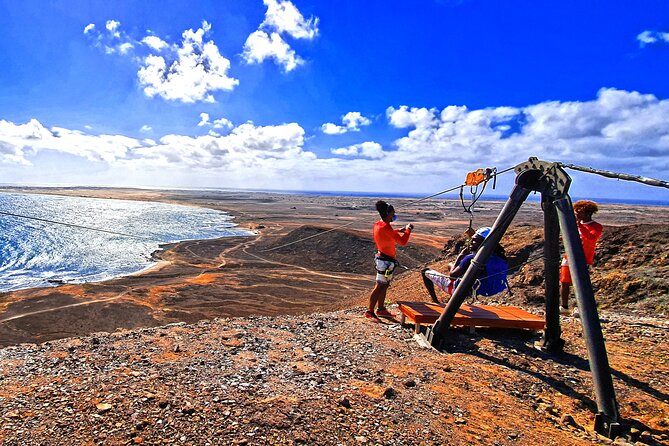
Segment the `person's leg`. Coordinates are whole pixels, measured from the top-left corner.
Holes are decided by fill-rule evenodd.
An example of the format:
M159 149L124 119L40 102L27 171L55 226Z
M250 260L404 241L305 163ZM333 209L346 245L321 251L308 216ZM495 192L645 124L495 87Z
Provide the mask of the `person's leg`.
M424 284L434 303L440 303L435 292L435 285L450 295L452 295L456 284L456 280L451 280L450 277L428 268L424 268L421 272Z
M370 296L368 308L370 312L374 313L376 305L379 299L380 294L381 295L385 296L385 289L387 289L387 285L376 282L375 288L373 290Z
M568 311L569 303L569 299L571 283L571 277L568 265L566 265L566 259L563 259L563 263L560 268L560 278L559 276L560 286L561 312L565 312Z
M385 302L387 291L389 285L390 284L387 283L383 284L378 284L379 288L379 292L377 295L376 305L377 309L385 309Z
M433 302L438 303L439 303L432 280L426 276L426 272L430 269L426 268L421 271L421 275L423 280L424 285L428 292Z
M567 309L568 309L569 305L570 287L571 289L570 284L566 283L560 283L560 289L561 307Z

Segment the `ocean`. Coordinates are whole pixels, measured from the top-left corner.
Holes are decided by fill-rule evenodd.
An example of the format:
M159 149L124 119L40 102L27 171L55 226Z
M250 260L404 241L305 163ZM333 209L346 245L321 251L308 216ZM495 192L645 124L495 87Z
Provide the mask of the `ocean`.
M0 211L127 234L135 236L129 237L4 215L0 215L0 292L33 287L46 287L61 283L77 283L98 281L142 271L156 262L150 256L161 244L185 240L206 239L228 236L252 236L252 232L235 228L232 216L223 212L201 208L161 203L59 196L1 193L0 198Z

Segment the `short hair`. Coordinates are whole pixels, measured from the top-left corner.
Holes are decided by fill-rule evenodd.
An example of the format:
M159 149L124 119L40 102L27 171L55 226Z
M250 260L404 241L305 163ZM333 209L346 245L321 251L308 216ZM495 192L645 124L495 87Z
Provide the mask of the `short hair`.
M574 212L581 212L587 215L592 215L598 212L599 209L597 203L587 200L580 200L573 204Z
M376 202L376 209L379 213L381 217L385 219L390 211L394 210L393 206L382 200L380 200Z

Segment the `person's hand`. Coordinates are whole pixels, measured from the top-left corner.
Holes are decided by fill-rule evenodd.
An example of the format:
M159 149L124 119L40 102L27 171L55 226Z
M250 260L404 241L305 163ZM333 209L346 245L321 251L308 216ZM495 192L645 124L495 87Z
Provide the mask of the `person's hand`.
M413 224L407 224L405 228L405 230L413 230L414 227Z

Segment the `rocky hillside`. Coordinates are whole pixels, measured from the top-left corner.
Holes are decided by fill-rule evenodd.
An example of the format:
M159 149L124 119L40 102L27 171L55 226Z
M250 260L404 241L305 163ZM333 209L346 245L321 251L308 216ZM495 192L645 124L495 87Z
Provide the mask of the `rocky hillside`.
M646 225L607 226L598 245L594 264L591 270L591 279L599 307L625 311L638 310L650 315L669 312L669 252L666 242L669 238L669 225L664 224ZM535 226L523 225L511 228L501 242L506 251L510 268L509 277L513 295L497 296L487 300L503 300L518 305L543 305L543 229ZM453 260L464 246L465 238L461 236L449 240L433 264L436 269L447 270L446 262Z
M532 347L539 335L526 331L480 330L476 333L452 329L443 353L421 347L412 336L413 332L392 321L375 325L363 318L361 308L325 314L223 319L58 340L38 345L28 344L0 349L0 442L5 445L268 445L313 444L336 445L385 444L393 445L440 444L538 445L545 444L564 446L611 443L592 432L595 405L585 348L577 319L564 319L565 354L550 356ZM666 320L606 316L604 328L622 418L632 430L615 444L669 444L669 398L667 344L669 328Z

